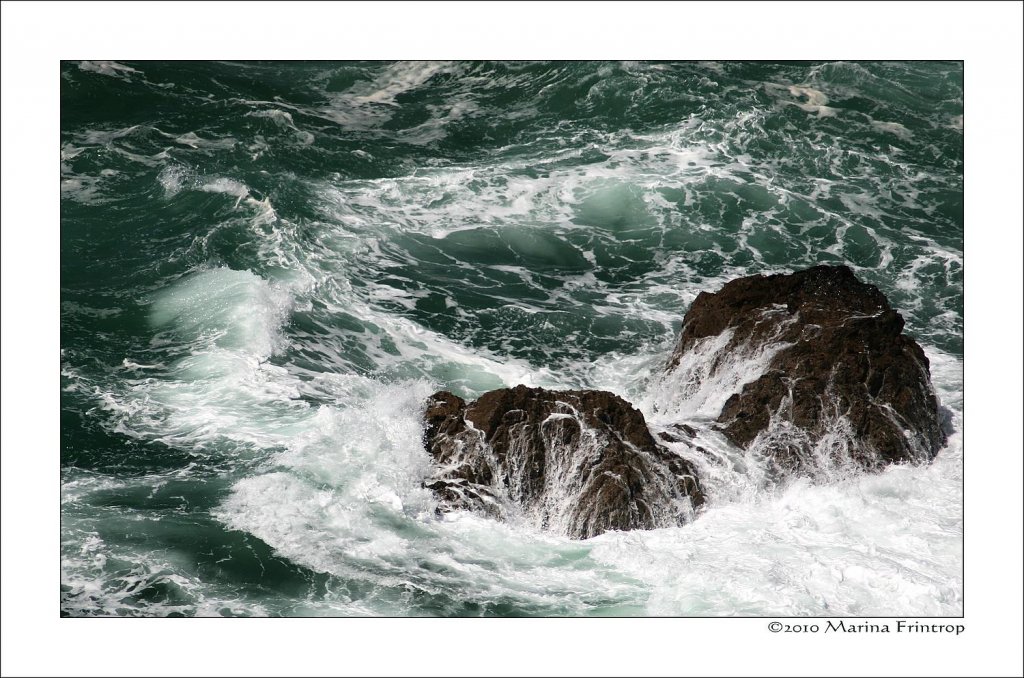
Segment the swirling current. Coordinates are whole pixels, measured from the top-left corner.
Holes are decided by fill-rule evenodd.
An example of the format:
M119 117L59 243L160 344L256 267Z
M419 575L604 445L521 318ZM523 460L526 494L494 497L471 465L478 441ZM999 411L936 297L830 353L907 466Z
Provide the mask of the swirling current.
M60 75L61 613L65 615L708 616L745 615L960 615L963 610L963 64L958 62L638 63L82 62L62 62ZM600 388L624 395L656 426L665 412L662 372L690 301L738 276L798 270L819 263L843 263L886 294L930 359L933 382L951 435L933 463L768 487L749 463L708 469L706 508L686 527L607 533L583 542L470 513L435 514L421 420L425 398L442 387L469 398L498 387ZM693 417L712 415L721 390L704 384L683 403Z

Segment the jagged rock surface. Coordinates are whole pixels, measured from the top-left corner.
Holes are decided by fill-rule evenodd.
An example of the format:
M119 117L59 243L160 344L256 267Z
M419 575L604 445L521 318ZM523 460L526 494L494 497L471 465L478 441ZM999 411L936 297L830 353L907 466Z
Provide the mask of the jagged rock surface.
M488 392L470 404L446 391L432 395L426 411L426 446L437 464L435 474L425 483L440 497L444 509L469 508L503 518L510 509L522 513L539 527L559 532L574 538L588 538L610 530L648 529L678 525L691 519L693 510L704 502L701 489L689 463L654 441L641 413L617 395L601 391L555 391L520 386Z
M808 471L845 464L874 470L890 463L931 460L945 441L936 399L931 385L928 360L917 342L902 333L904 320L875 286L861 283L847 266L819 266L788 275L753 276L730 281L718 293L700 293L684 318L680 340L670 360L668 371L679 369L701 352L702 343L717 341L724 346L713 355L709 373L758 353L771 356L763 372L728 398L717 419L722 431L734 443L766 454L779 474ZM763 353L768 344L775 353Z

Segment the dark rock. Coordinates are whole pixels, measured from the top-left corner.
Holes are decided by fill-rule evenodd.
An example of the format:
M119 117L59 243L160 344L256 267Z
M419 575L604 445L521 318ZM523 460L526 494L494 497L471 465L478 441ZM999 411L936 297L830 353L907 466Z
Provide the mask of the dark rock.
M672 431L666 430L659 431L657 435L662 440L673 443L682 442L685 440L695 438L697 434L696 430L690 426L685 424L671 424L667 427Z
M745 360L774 344L766 369L728 398L717 419L726 437L741 447L753 446L767 456L779 473L815 472L829 466L849 464L873 470L889 463L931 460L945 442L930 378L928 360L917 342L903 334L904 320L876 287L859 282L847 266L820 266L788 275L753 276L730 281L718 293L700 293L684 318L680 340L670 360L669 372L700 353L701 344L728 331L732 335L713 356L700 355L700 360L711 360L710 376L727 364Z
M469 404L447 391L432 395L426 411L426 447L437 464L434 476L425 483L438 495L443 509L473 509L506 518L510 510L521 513L539 527L563 533L573 538L588 538L610 530L648 529L678 525L691 519L693 509L703 503L703 495L689 462L654 442L641 413L617 395L601 391L555 391L520 386L488 392Z

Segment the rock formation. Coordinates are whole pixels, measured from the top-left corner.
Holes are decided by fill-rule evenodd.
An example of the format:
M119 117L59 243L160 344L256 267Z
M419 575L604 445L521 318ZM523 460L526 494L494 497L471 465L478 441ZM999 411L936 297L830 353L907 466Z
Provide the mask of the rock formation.
M850 471L879 469L888 464L931 460L945 441L926 357L918 343L903 334L904 321L876 287L859 282L848 267L819 266L789 275L753 276L730 281L718 293L700 293L684 318L680 339L671 357L660 395L671 402L658 415L692 414L659 427L658 438L683 453L692 450L701 460L708 450L695 445L697 422L705 431L710 421L730 441L762 461L770 480L797 474L826 479ZM692 463L653 438L642 414L622 398L605 391L555 391L519 386L487 392L471 404L444 390L431 396L426 412L426 447L437 465L425 484L441 499L439 510L471 509L502 518L527 519L540 528L584 539L609 530L649 529L686 523L705 499Z
M904 320L876 287L859 282L847 266L819 266L788 275L753 276L730 281L718 293L700 293L684 318L680 340L670 360L668 370L687 369L689 360L705 360L707 378L756 357L766 360L761 372L745 383L733 384L737 390L726 400L717 420L726 437L738 446L755 449L767 457L778 474L821 471L845 465L874 470L890 463L931 460L945 441L936 400L931 387L928 361L918 343L903 334Z
M560 532L572 538L588 538L609 530L647 529L679 525L692 517L693 509L703 503L703 496L691 465L655 442L641 413L620 397L604 391L555 391L519 386L488 392L470 404L446 391L431 396L426 413L426 445L437 465L435 474L425 483L439 496L443 509L469 508L505 518L510 511L519 513L540 528Z

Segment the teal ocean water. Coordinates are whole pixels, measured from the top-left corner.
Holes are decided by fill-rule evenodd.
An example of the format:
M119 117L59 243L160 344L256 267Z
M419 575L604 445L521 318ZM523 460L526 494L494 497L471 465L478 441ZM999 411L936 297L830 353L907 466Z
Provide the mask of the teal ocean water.
M960 615L963 610L963 67L959 62L831 63L356 63L66 62L61 65L61 613L69 616L264 615ZM435 515L420 417L426 396L442 387L468 397L505 385L608 389L629 398L657 427L671 385L660 378L689 302L737 276L798 270L817 263L843 263L886 294L930 359L933 381L952 435L932 464L769 487L750 463L707 470L708 508L685 527L604 535L583 542L467 513ZM693 418L710 416L721 391L712 383L680 406Z

